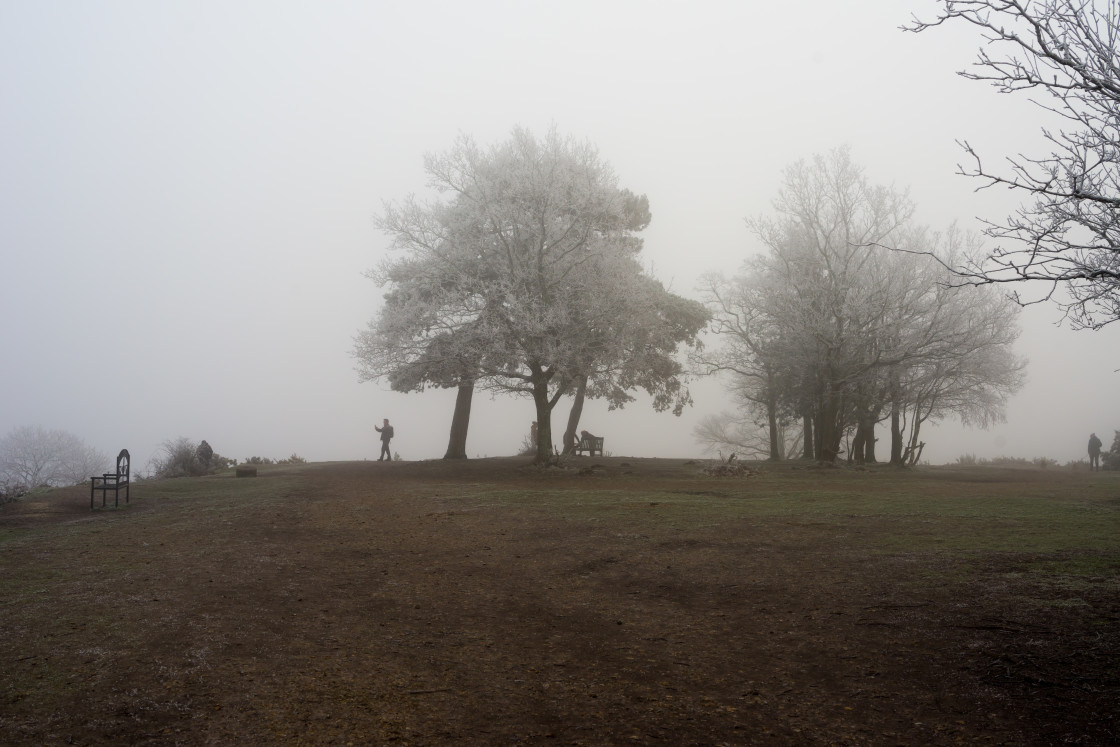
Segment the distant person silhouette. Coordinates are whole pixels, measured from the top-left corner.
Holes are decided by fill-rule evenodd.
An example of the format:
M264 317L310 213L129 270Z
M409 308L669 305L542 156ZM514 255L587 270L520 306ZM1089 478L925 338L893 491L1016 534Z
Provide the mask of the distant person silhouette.
M375 430L381 434L380 438L382 446L380 455L378 461L387 460L392 460L389 444L394 435L394 430L387 418L383 420L383 427L379 427L375 426Z
M1091 471L1099 471L1100 467L1100 456L1102 448L1102 442L1095 433L1092 433L1088 443L1088 449Z

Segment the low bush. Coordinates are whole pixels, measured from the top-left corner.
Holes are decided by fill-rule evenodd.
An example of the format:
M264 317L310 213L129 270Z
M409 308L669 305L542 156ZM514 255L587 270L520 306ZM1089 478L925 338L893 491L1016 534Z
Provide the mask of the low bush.
M1110 470L1120 470L1120 430L1114 432L1114 439L1112 444L1110 450L1101 454L1101 465L1103 469Z
M11 484L13 485L0 485L0 505L13 501L29 493L30 489L23 485Z
M160 453L155 456L149 466L153 477L160 479L165 479L213 474L219 470L232 466L233 460L222 456L212 450L205 440L198 444L185 437L180 437L172 441L166 441L162 444Z

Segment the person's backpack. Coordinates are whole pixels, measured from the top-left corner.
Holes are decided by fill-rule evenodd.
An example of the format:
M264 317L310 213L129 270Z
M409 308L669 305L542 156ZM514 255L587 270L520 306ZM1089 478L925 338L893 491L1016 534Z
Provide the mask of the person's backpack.
M392 438L395 436L394 427L390 425L384 429L387 433L388 438Z

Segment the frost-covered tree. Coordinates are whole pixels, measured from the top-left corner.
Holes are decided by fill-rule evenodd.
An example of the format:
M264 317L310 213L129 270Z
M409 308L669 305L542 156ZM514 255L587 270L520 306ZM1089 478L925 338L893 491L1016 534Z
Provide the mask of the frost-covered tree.
M575 378L573 401L564 435L564 454L573 453L584 397L606 399L609 409L620 408L633 400L632 391L642 389L651 396L654 409L660 411L671 409L678 416L691 401L686 383L685 368L675 354L681 344L698 347L696 337L710 316L703 304L671 294L660 282L645 273L634 257L615 255L601 258L580 274L586 284L579 295L591 300L581 309L586 316L584 353L581 359L572 362Z
M105 454L89 446L76 435L62 430L49 430L39 426L23 426L15 429L0 441L0 485L33 488L45 485L60 486L77 484L104 472L110 461Z
M987 427L1003 420L1008 398L1022 387L1025 362L1013 353L1019 330L1016 320L1018 309L990 287L956 287L947 269L972 241L954 227L943 234L930 234L921 228L896 238L890 257L898 264L897 274L914 292L910 303L902 303L905 337L901 338L905 349L912 352L887 368L891 440L891 463L915 464L920 457L922 446L920 436L922 424L955 414L965 426Z
M476 337L484 328L483 324L465 322L477 310L471 305L456 310L458 281L453 265L445 265L435 256L428 258L427 269L415 262L403 261L387 266L381 275L370 274L378 283L391 286L379 316L355 339L355 355L358 361L361 381L386 378L392 389L401 392L422 391L429 386L458 389L445 459L466 459L466 442L475 382L480 373L480 361L476 358L484 342Z
M738 449L741 454L754 456L759 453L757 437L752 434L760 417L764 421L767 438L766 459L782 460L788 451L783 437L793 410L787 404L796 390L803 367L796 361L791 338L783 326L777 307L780 295L788 288L782 281L776 287L770 284L777 278L759 264L731 280L716 272L703 276L700 292L712 315L711 331L725 343L693 354L693 364L704 374L722 373L728 381L730 392L741 408L739 415L723 414L704 419L694 435L712 449Z
M958 231L939 237L910 224L911 207L904 193L871 185L842 150L790 168L775 206L779 217L751 224L768 251L745 266L742 274L730 280L709 275L703 290L722 344L705 350L699 361L707 371L728 371L736 398L764 416L770 439L770 458L780 458L791 421L801 419L805 455L830 461L846 450L851 461L875 461L875 427L888 417L891 424L891 462L903 463L906 428L914 440L922 422L954 412L983 425L1001 415L1005 397L1019 387L1022 365L1010 352L1017 333L1013 307L987 288L953 288L945 282L944 266L927 255L951 253L960 241Z
M542 141L520 128L507 140L485 150L464 136L447 152L425 158L430 183L443 197L424 204L411 197L399 205L387 205L380 224L404 256L384 263L373 279L390 288L381 314L357 339L355 352L363 379L388 377L393 387L408 391L428 385L482 388L532 397L538 425L537 459L546 461L552 452L551 411L563 396L577 391L607 398L615 407L624 404L637 386L653 392L657 404L681 398L681 367L671 359L678 342L692 342L707 316L703 308L671 295L644 273L637 259L642 244L637 234L650 220L647 200L618 187L616 177L591 145L550 132Z
M813 420L813 454L830 462L840 454L845 425L852 420L856 386L881 360L881 353L870 346L881 324L882 299L872 296L876 255L867 247L887 238L910 220L914 208L905 192L872 184L852 161L846 148L807 161L800 161L787 168L773 206L777 216L750 221L754 233L770 251L762 260L762 269L770 278L768 286L780 289L774 298L773 313L793 342L787 362L802 383L801 415Z
M1028 93L1043 110L1057 116L1059 128L1041 130L1049 154L1010 156L1004 169L992 170L967 142L962 144L972 163L960 171L987 186L1005 186L1023 195L1027 203L1004 220L987 222L986 234L998 241L993 252L957 267L959 281L981 284L1039 283L1046 291L1030 298L1013 293L1019 303L1056 302L1074 327L1097 329L1120 318L1120 39L1120 4L1102 0L942 0L940 12L930 21L916 21L906 29L918 32L950 22L971 24L979 30L985 42L974 65L959 74L966 78L989 83L1002 93Z

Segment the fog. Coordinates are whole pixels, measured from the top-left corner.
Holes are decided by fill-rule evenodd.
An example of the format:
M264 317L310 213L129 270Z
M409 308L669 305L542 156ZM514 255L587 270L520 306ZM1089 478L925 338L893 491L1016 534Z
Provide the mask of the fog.
M702 272L732 272L760 248L743 219L768 213L785 165L844 145L874 181L909 188L922 223L977 229L976 215L999 219L1018 203L1007 191L975 191L977 183L955 174L964 138L991 160L1043 148L1038 107L954 75L973 60L980 39L963 25L914 35L897 30L913 14L932 15L929 2L692 3L338 2L270 2L11 2L0 5L0 100L1 436L22 424L64 429L111 455L126 446L140 467L171 438L205 439L223 456L303 457L313 461L377 458L376 424L388 417L397 429L393 449L404 459L440 458L446 448L454 391L396 394L385 384L359 383L351 354L354 335L378 312L382 291L362 274L387 256L388 240L372 224L384 201L425 193L422 154L447 148L460 132L486 144L506 138L516 124L543 134L549 128L593 142L627 189L648 195L654 222L645 232L645 262L677 294L693 297ZM1059 327L1059 311L1043 304L1024 311L1018 353L1030 359L1028 383L1009 405L1006 423L985 431L963 429L952 420L926 431L924 460L943 464L962 454L1081 459L1091 430L1108 444L1120 421L1116 328L1094 333ZM729 407L717 381L695 383L694 406L679 418L654 412L642 398L618 412L590 402L581 421L617 456L700 456L691 430L703 417ZM531 400L475 396L468 447L472 457L513 454L534 418Z

